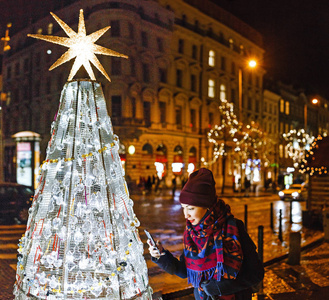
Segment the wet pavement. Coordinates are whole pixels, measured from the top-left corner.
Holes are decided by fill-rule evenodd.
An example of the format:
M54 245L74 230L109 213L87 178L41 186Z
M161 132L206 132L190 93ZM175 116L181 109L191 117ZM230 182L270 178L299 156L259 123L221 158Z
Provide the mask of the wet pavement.
M225 194L221 197L231 206L234 216L244 221L247 215L248 232L257 245L258 241L258 226L262 225L264 229L264 260L266 267L263 292L254 296L254 299L318 299L329 299L329 250L328 243L321 242L323 235L322 231L308 229L303 227L301 223L301 212L305 207L305 202L293 202L291 208L289 202L280 201L277 195L260 191L247 197L239 193L233 193L229 190L225 190ZM169 189L159 193L143 194L132 193L131 197L134 201L134 211L141 223L139 230L142 240L146 242L146 238L143 229L148 229L155 238L161 240L165 247L176 256L180 256L182 249L182 235L184 230L185 222L178 199L179 193L178 190L173 198ZM0 226L0 300L13 299L12 288L15 278L17 241L25 230L25 226L19 225ZM145 257L149 270L149 277L150 283L156 295L162 295L163 299L193 299L191 292L191 287L187 285L186 280L165 273L152 263L145 244ZM300 265L291 266L286 263L286 258L289 251L289 233L299 231L302 238L301 245L309 248L303 252ZM282 214L282 242L279 238L279 215L280 209ZM273 231L271 225L271 207L273 207Z

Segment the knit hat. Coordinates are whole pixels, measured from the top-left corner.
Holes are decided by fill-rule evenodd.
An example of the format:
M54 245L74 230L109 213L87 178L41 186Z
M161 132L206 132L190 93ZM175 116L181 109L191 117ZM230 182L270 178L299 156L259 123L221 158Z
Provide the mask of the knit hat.
M179 199L182 204L192 205L193 206L204 207L208 208L212 206L216 201L216 194L215 183L212 172L209 170L204 168L200 168L200 169L192 173L189 178L187 182L184 186L180 194L180 198Z

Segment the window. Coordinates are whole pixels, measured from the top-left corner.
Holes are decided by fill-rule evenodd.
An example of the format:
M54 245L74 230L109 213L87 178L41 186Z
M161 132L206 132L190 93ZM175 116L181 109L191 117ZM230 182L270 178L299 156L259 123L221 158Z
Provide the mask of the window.
M136 116L136 98L134 97L131 98L132 113L132 118L135 118Z
M160 82L167 83L167 70L163 68L159 68L159 70Z
M231 49L233 49L234 45L234 40L231 38L229 38L229 44Z
M11 69L11 67L9 67L11 66L7 67L7 79L10 79L12 75L11 72L12 74Z
M208 117L208 127L211 128L214 123L214 113L213 112L209 112Z
M47 32L48 35L52 35L53 33L53 23L49 23L48 25Z
M148 128L151 124L151 103L147 101L145 101L144 103L143 101L143 105L144 117L145 124Z
M134 76L136 75L136 71L135 60L132 56L130 59L130 67L131 75Z
M15 66L15 75L18 76L20 72L20 67L19 63L16 63Z
M111 60L111 67L112 75L121 75L121 62L122 60L120 58L116 57L112 57Z
M112 103L112 118L116 118L121 117L122 113L121 106L121 96L113 96L111 97Z
M215 81L213 79L209 79L208 82L208 97L213 98L215 97Z
M284 102L285 103L284 99L280 99L280 113L284 113L284 104L285 106Z
M234 75L236 74L236 66L234 62L232 62L231 65L231 74Z
M42 30L43 32L42 28L38 28L37 30L37 34L42 34Z
M182 108L180 106L176 106L175 109L175 118L177 129L182 129Z
M166 122L166 102L161 101L159 102L160 116L160 123L165 124Z
M120 35L120 21L118 20L112 20L110 23L111 26L110 31L112 37L119 37Z
M288 115L290 114L290 104L287 100L285 103L285 114Z
M197 59L197 50L198 50L196 45L192 45L192 57L193 59Z
M209 66L210 66L214 67L215 65L215 52L212 50L209 51L208 62Z
M179 69L177 69L176 72L176 83L177 87L182 87L183 75L183 71Z
M221 59L221 70L225 71L226 69L226 58L222 56Z
M283 122L280 122L279 126L280 128L279 127L280 133L281 135L283 132Z
M147 64L142 64L143 76L143 81L147 83L151 82L150 81L150 74L149 65Z
M285 146L285 158L289 158L289 155L288 148L289 150L288 146Z
M231 102L235 104L237 104L236 101L237 100L236 97L236 91L233 87L231 90Z
M144 47L148 47L148 37L146 32L144 31L142 31L141 34L142 46Z
M252 110L252 101L251 97L248 97L248 107L247 105L248 110Z
M184 53L184 40L183 39L179 39L178 44L178 52L182 54Z
M288 133L289 131L289 124L285 124L285 133Z
M256 113L259 113L260 111L260 101L257 99L256 98L255 105L255 109Z
M159 52L164 52L163 39L158 37L157 39L157 43Z
M196 111L195 109L191 109L190 112L190 126L192 129L192 131L196 131Z
M135 33L134 31L134 27L132 23L128 23L129 38L133 40L134 38Z
M197 90L197 76L194 74L192 74L191 77L191 91L196 92Z
M267 102L264 102L264 109L263 107L264 112L267 112Z
M280 158L283 158L283 145L279 145L279 154Z
M260 80L259 76L257 76L255 77L256 83L256 87L259 88L260 86Z
M220 98L221 100L225 100L226 98L226 86L223 84L221 84L220 87Z

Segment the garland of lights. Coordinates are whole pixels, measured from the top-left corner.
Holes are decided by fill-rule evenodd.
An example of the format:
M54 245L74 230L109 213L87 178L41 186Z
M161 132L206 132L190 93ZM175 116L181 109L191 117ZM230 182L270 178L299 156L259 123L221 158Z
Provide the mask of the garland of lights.
M226 100L221 98L220 102L219 109L221 120L220 119L221 125L216 125L207 133L208 142L214 144L213 151L213 156L212 161L206 162L204 157L200 158L202 163L207 166L211 165L217 161L218 157L226 155L225 144L224 142L219 143L218 141L223 139L228 140L226 139L233 140L236 144L236 134L240 131L241 127L234 112L234 105Z
M287 143L286 147L289 157L293 160L293 164L296 169L300 163L305 155L305 151L314 140L314 136L310 136L310 135L306 133L304 129L300 129L298 130L294 129L289 132L290 133L285 134L285 133L282 135L285 140Z
M310 148L305 155L305 156L302 160L299 172L303 174L305 173L309 173L311 175L309 176L318 175L326 175L328 174L328 170L327 167L323 166L319 167L311 167L307 166L308 162L308 161L314 154L314 150L319 148L318 141L320 141L323 139L322 136L318 136L318 138L315 138Z

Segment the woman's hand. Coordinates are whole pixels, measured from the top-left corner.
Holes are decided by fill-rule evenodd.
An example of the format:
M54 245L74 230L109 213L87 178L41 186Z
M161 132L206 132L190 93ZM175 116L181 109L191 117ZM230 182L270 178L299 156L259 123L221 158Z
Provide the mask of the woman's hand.
M151 256L157 259L159 259L162 254L163 256L164 250L160 241L156 241L156 247L151 245L151 242L148 238L147 242L149 246L149 251Z

